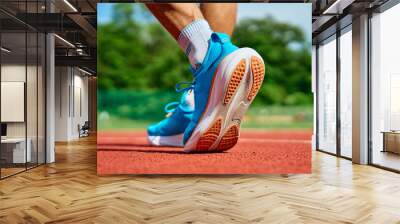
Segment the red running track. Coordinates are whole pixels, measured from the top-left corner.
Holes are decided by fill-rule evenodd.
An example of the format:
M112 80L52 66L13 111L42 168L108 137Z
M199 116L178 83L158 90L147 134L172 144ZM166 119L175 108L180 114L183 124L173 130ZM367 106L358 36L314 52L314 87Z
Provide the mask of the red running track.
M102 132L98 133L97 141L98 145L97 160L97 171L99 175L120 174L258 174L277 173L281 174L298 173L311 173L311 132L307 131L256 131L242 130L238 144L228 152L218 153L188 154L182 151L182 148L172 147L156 147L150 146L147 142L145 131L125 132Z

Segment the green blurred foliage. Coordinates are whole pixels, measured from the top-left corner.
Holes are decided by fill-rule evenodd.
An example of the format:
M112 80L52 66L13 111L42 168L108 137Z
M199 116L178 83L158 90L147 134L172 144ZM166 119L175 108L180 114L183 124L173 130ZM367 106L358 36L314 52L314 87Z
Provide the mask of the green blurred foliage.
M98 96L98 107L100 112L106 111L109 115L113 116L117 116L127 118L133 120L137 120L156 121L164 117L166 113L163 109L166 104L173 101L178 100L177 95L174 91L158 91L144 90L140 91L122 90L108 90L106 91L100 90Z
M119 107L118 112L113 108L115 112L121 115L131 114L129 106L122 108L127 102L139 106L143 106L137 97L130 98L128 93L126 99L110 98L112 91L119 90L145 94L157 90L173 92L175 84L180 81L191 81L192 77L189 70L189 62L174 40L162 27L158 22L151 22L141 23L133 19L136 13L149 13L144 11L142 6L136 7L132 4L115 4L113 12L113 22L98 25L98 67L99 77L98 82L100 98L107 101L99 101L100 109ZM273 18L267 17L263 19L249 19L241 21L236 27L232 39L235 44L242 47L250 47L256 49L263 58L266 64L266 76L265 81L254 103L259 106L270 105L312 105L311 82L311 64L310 45L301 29L295 26L277 21ZM154 109L160 110L160 101L156 101ZM144 103L150 107L151 103Z
M307 41L301 29L291 25L275 21L273 18L268 17L265 19L251 19L243 21L237 25L232 40L240 46L249 46L257 50L264 60L266 65L266 78L258 96L255 101L255 104L297 105L312 104L311 83L311 57L309 49L307 47Z
M131 19L134 12L133 8L133 4L116 4L114 10L113 21L119 21L98 26L98 43L99 51L98 55L99 85L99 90L124 89L129 89L137 91L145 90L166 89L170 90L174 87L176 83L182 80L190 80L191 76L187 66L187 60L171 36L157 23L140 24Z

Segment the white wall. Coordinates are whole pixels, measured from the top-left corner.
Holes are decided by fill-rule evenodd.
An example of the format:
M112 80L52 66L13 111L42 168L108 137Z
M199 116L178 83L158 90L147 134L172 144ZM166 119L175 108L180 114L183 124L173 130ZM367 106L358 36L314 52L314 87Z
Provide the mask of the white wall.
M55 109L55 122L56 124L55 141L70 141L79 138L78 125L83 125L88 119L88 77L86 76L76 68L68 67L56 67L56 76Z
M26 82L25 78L26 72L26 68L24 63L24 65L12 64L5 64L1 66L1 81L11 81ZM7 133L8 137L25 137L25 122L8 122L7 125ZM36 97L36 89L34 93L27 92L27 96L30 97ZM35 68L31 66L28 66L28 73L33 69ZM2 110L6 110L6 108L1 108ZM31 120L30 116L27 120ZM32 100L28 100L29 102Z
M1 68L1 81L16 81L25 82L25 73L26 75L25 69L26 69L25 65L20 65L16 64L12 65L11 64L7 65L2 65ZM7 123L7 136L10 137L25 137L25 123L23 122L13 122L11 123ZM1 108L1 110L5 110L7 108Z
M55 141L68 141L69 137L68 135L69 129L68 116L69 118L69 94L68 96L69 90L68 90L71 80L70 82L69 68L65 67L56 67L55 70Z
M44 137L45 132L44 129L45 124L44 115L44 90L43 88L44 84L43 80L44 76L41 66L31 65L26 66L22 64L15 63L11 64L2 64L1 69L1 82L23 82L26 86L26 107L24 102L22 107L14 110L19 110L23 117L26 111L26 121L24 117L21 122L5 122L7 125L7 137L12 138L24 138L26 135L29 140L32 158L33 163L38 158L40 163L44 163L44 146L45 148ZM14 109L2 106L1 111L15 113L17 111L6 111ZM22 89L20 94L24 94L25 89ZM7 98L6 95L2 95L2 98Z
M82 73L81 73L77 70L74 70L75 73L74 78L74 84L73 82L74 88L73 96L74 102L74 106L72 109L72 127L73 127L71 131L72 136L77 137L79 137L79 133L77 128L78 124L83 125L85 121L88 121L88 80L87 76L82 76ZM76 74L77 71L80 73Z
M26 70L25 64L23 65L13 64L15 65L7 64L3 65L1 67L2 72L1 73L2 77L2 81L20 81L25 82L25 68Z
M24 122L25 118L24 119L25 97L25 82L9 82L1 81L1 108L5 108L1 110L1 122ZM36 109L36 104L35 107Z

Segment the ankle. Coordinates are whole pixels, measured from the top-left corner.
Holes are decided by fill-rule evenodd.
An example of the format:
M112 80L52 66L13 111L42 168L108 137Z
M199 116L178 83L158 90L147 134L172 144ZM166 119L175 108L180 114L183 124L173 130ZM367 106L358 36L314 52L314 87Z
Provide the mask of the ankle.
M185 53L187 55L192 66L194 68L198 67L203 61L208 49L209 42L210 36L211 38L212 31L207 21L203 19L199 19L192 22L182 29L178 38L178 42L180 46Z

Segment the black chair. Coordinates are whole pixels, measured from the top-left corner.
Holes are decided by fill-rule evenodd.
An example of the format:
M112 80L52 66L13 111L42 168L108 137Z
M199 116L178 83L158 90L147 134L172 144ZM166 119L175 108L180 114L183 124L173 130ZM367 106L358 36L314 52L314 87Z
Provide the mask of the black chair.
M90 136L89 135L90 125L89 121L85 121L85 122L82 126L78 125L79 137L79 138L84 137Z

